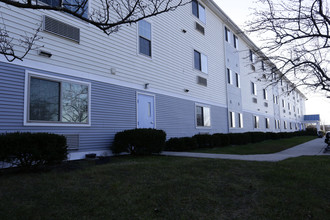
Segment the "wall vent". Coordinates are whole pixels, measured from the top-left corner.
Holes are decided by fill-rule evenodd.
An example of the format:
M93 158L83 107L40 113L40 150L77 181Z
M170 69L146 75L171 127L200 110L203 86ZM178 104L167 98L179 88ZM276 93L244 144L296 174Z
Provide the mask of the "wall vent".
M257 98L252 98L252 102L255 103L257 103Z
M205 30L203 26L196 22L195 21L195 26L196 30L203 34L204 35L205 34Z
M197 76L197 84L205 86L207 86L207 79L199 76Z
M266 102L264 102L264 106L267 107L268 107L268 103Z
M67 142L68 150L75 150L79 149L79 134L64 134L65 138L66 136Z
M283 114L284 113L287 111L283 110Z
M43 15L43 30L50 33L69 39L78 43L80 42L80 29L57 20L45 15L44 17Z

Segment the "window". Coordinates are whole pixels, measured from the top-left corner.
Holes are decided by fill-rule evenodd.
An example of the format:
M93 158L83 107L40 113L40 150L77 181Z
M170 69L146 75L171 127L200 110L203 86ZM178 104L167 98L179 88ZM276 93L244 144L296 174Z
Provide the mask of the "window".
M89 85L81 83L41 77L32 75L29 79L28 98L28 109L27 120L30 124L31 122L42 123L48 122L55 123L62 123L89 124Z
M253 116L254 120L254 128L259 128L259 116Z
M288 110L291 110L291 107L289 102L288 105Z
M287 125L286 121L283 121L284 125L284 129L287 129Z
M206 23L206 17L205 8L196 0L192 0L192 13L204 23Z
M233 34L233 39L234 43L233 41L234 45L234 48L238 49L238 37L237 36Z
M268 125L270 125L269 118L265 118L265 128L268 129L271 127Z
M70 10L70 11L74 12L78 9L77 13L80 14L85 18L87 18L88 14L88 0L62 0L64 1L58 0L39 0L42 2L48 5L53 6L61 6L60 4L62 3L62 7L63 7Z
M138 22L139 36L139 53L142 54L146 55L151 57L151 24L143 20L142 20Z
M209 107L201 106L196 106L196 116L197 126L200 127L209 127L211 126L210 109Z
M230 126L231 128L235 128L235 113L233 112L229 112L230 120Z
M292 122L290 122L290 130L292 130Z
M250 48L249 53L249 58L252 63L256 62L255 61L255 56L252 50Z
M243 128L243 114L239 113L238 114L238 120L239 128Z
M280 120L277 121L278 125L279 126L277 126L279 130L280 128Z
M266 89L263 89L263 96L265 100L268 100L268 94Z
M230 31L226 26L225 29L225 42L226 40L229 44L230 42Z
M275 129L278 129L277 124L277 120L275 119L274 121Z
M284 109L285 105L285 100L282 99L282 106Z
M240 88L240 77L238 73L234 74L236 75L236 87L239 88Z
M257 87L255 83L251 82L251 92L253 95L257 95Z
M264 61L261 61L262 70L265 71L265 68Z
M194 51L194 68L203 72L206 73L208 72L207 65L207 56L195 50Z
M232 73L230 69L228 67L227 69L227 73L228 83L231 84L232 84Z

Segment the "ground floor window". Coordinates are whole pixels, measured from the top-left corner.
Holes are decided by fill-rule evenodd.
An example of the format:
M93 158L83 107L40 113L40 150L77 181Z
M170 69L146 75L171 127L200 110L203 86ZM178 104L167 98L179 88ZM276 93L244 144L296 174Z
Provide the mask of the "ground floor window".
M200 127L210 127L211 125L211 121L210 108L205 106L197 105L196 106L196 116L197 126Z
M89 84L80 83L75 81L70 81L54 78L50 78L37 75L30 75L28 79L28 102L27 122L38 122L45 123L43 122L60 123L72 123L89 124L89 105L90 101L89 92L90 88Z
M259 116L253 116L254 122L254 128L259 128Z

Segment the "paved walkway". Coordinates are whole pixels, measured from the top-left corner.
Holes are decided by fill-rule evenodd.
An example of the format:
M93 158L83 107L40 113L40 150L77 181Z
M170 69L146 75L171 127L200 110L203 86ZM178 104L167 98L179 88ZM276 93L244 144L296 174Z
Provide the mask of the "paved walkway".
M253 161L265 161L274 162L284 160L289 158L302 156L307 155L330 155L329 153L322 153L326 145L323 138L318 138L313 140L296 146L280 152L271 154L244 155L220 154L201 153L183 152L173 152L165 151L160 154L162 155L171 156L192 157L203 158L226 159L240 160Z

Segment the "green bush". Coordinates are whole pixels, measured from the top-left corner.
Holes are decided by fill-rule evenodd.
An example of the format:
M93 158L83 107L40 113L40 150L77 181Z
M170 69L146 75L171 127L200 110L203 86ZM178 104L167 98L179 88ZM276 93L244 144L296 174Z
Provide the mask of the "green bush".
M216 133L212 135L212 136L213 147L221 147L228 146L230 143L230 139L228 134Z
M170 138L166 143L166 148L164 149L171 151L183 151L187 150L196 149L197 147L197 142L195 138L189 137L182 137L180 138Z
M208 134L197 134L192 137L195 138L198 146L198 148L210 148L214 146L213 144L212 135Z
M111 147L111 149L114 154L118 154L123 152L127 152L133 154L139 155L143 155L155 153L159 153L163 150L165 146L166 134L163 130L149 129L133 129L131 130L127 130L119 132L115 135L114 141Z
M230 133L228 134L230 139L230 144L235 145L242 145L246 144L251 143L251 135L248 133Z
M33 168L38 168L59 163L67 158L67 151L66 138L62 135L53 134L47 133L33 133L25 132L23 133L17 132L15 133L10 133L0 134L0 161L8 163L14 166L30 169Z

